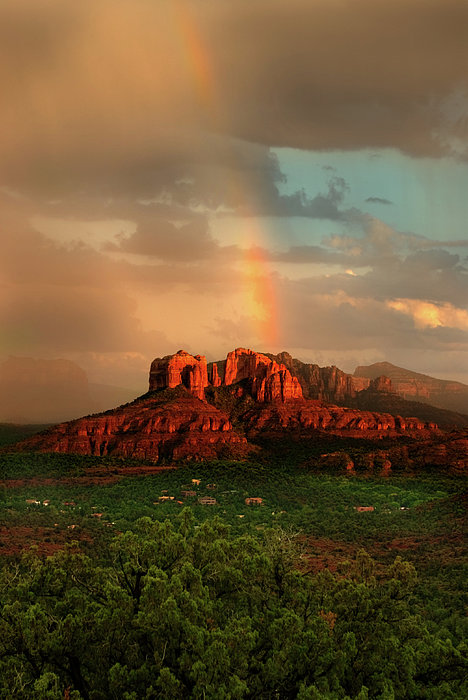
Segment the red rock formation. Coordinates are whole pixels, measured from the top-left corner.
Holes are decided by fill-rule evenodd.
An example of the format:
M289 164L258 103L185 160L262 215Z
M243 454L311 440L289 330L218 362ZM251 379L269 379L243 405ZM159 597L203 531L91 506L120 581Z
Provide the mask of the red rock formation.
M365 378L357 378L340 370L336 366L326 367L321 367L315 364L304 363L296 359L286 352L282 352L277 355L267 355L272 359L276 360L286 366L294 377L298 377L304 398L317 399L334 403L345 403L355 398L356 394L369 386L370 380Z
M302 399L302 392L299 382L284 365L279 363L267 356L244 348L238 348L227 355L224 379L224 385L228 386L247 379L251 381L251 394L256 401L263 402L287 401L293 399Z
M308 461L307 466L318 468L336 467L343 471L348 468L349 464L354 462L353 467L357 472L379 471L384 476L395 470L424 470L430 467L442 468L445 472L460 474L468 473L468 432L463 432L447 435L434 433L427 438L427 431L425 438L405 445L398 445L385 450L374 450L363 453L359 451L354 456L342 451L326 454Z
M151 365L149 379L149 391L153 391L158 389L173 388L181 384L186 387L191 394L202 400L206 397L204 391L208 384L207 365L205 356L193 356L183 350L179 350L175 355L170 355L163 358L156 358Z
M210 376L214 385L231 387L229 401L222 393L220 405L228 405L242 432L234 431L229 414L205 400L205 388L208 384L206 359L200 356L192 356L183 351L153 361L150 372L150 393L130 404L108 412L62 424L23 442L20 449L98 455L114 454L125 457L151 459L207 458L224 455L225 451L241 456L254 447L248 444L243 431L253 440L260 433L313 435L317 431L326 431L337 435L374 438L404 435L425 437L437 428L419 419L327 404L317 400L304 399L299 381L284 364L263 354L244 349L238 349L228 354L223 373L224 383L219 375L217 365L210 365ZM333 387L343 386L337 368L332 369ZM375 386L389 389L389 383L380 379ZM169 395L155 391L167 388L175 390ZM217 393L212 391L208 396L216 404ZM246 403L237 400L248 397Z
M285 405L281 404L270 406L259 406L252 409L243 416L243 421L251 438L261 431L267 431L288 430L298 432L322 430L339 435L346 435L352 437L395 437L403 434L425 436L437 430L436 426L428 424L416 418L408 418L330 405L324 405L321 401L303 400Z
M206 402L201 402L196 398L186 396L164 404L153 397L138 399L131 404L109 412L58 425L21 443L21 449L42 452L58 452L100 456L109 455L152 460L191 458L213 458L227 451L240 457L250 450L245 437L234 431L228 415Z

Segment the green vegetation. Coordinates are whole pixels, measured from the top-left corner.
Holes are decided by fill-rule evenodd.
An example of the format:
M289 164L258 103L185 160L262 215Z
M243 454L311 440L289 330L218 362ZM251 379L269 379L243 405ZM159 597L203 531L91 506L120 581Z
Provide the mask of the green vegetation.
M120 535L111 543L107 560L100 564L70 548L44 561L27 554L14 569L4 568L0 581L2 596L0 639L1 698L62 698L67 688L70 697L94 700L146 698L396 698L423 697L458 698L466 696L466 643L454 643L447 633L432 635L412 594L417 581L414 567L399 558L378 573L374 561L362 550L338 577L326 572L312 575L297 569L300 559L295 538L281 530L266 530L261 537L235 536L219 517L196 526L190 509L181 510L176 527L168 520L160 522L145 518L138 520L133 530Z
M468 698L467 674L466 557L463 538L467 483L462 477L448 478L433 471L418 476L402 473L388 477L313 472L306 466L309 455L330 449L319 442L282 451L273 446L271 459L260 452L257 461L192 463L161 470L126 460L58 455L1 454L0 591L0 698L74 698L134 700L141 698L263 698L267 699ZM197 498L210 495L218 504L204 507ZM261 506L246 506L245 497L261 497ZM373 506L373 512L357 512L357 506ZM181 490L196 491L196 496L182 497Z

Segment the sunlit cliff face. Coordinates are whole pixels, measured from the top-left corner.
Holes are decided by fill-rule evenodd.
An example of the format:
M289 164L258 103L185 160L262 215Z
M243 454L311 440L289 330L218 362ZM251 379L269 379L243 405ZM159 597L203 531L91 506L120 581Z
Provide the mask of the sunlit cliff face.
M149 361L183 347L216 360L236 345L280 352L284 348L305 361L338 365L351 372L355 365L385 360L434 375L468 381L466 362L468 335L467 232L468 208L466 34L468 8L464 0L397 0L391 3L360 0L350 3L326 0L257 0L255 4L185 0L151 3L141 0L97 0L66 4L59 0L3 0L0 9L0 91L9 97L0 106L0 360L12 355L73 360L83 367L92 381L144 389Z

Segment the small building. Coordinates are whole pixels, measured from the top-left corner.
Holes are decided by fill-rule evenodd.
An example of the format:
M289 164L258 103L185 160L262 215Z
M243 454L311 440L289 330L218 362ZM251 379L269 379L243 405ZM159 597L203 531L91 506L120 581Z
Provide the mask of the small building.
M374 511L374 507L372 506L356 506L358 507L354 507L357 512L370 512Z
M42 501L43 506L47 506L50 505L50 500L47 499Z
M197 485L197 486L200 485L201 481L201 479L198 479L194 478L190 481L192 481L192 484Z
M26 503L29 505L40 505L41 502L39 500L33 499L26 499Z
M164 495L163 496L159 496L158 501L162 502L172 500L174 500L174 496L170 496Z
M216 484L212 483L211 484L207 484L206 488L210 490L216 490L217 486Z
M218 501L214 498L210 496L205 496L198 499L198 503L202 505L216 505Z
M181 496L186 497L195 497L197 496L197 492L193 490L181 490Z
M262 505L263 501L263 499L259 497L249 497L245 499L245 504L249 506L253 506Z
M100 518L103 516L103 513L100 513L96 512L91 514L91 517Z

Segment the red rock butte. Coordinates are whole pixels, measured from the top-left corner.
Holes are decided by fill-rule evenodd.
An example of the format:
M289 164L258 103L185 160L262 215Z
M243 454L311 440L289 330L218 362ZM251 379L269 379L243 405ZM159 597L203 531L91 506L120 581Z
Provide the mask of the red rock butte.
M194 396L203 400L205 397L204 389L208 385L207 362L205 357L199 355L193 356L183 350L179 350L176 354L154 359L150 367L149 384L149 391L153 391L167 388L171 389L181 385L185 386L188 391Z
M303 394L300 384L285 365L265 355L249 349L240 348L228 353L224 366L223 378L219 375L217 362L210 365L210 382L208 378L207 362L205 357L200 355L193 356L181 349L176 354L154 359L150 367L149 383L149 391L176 387L182 384L190 394L202 400L205 400L205 388L209 386L229 386L245 380L250 382L249 392L257 402L283 402L293 399L303 399Z
M207 365L206 357L181 350L174 354L153 360L150 367L149 392L130 403L108 411L57 425L16 445L16 449L46 452L61 452L90 455L115 455L155 461L185 459L206 459L223 456L241 457L258 448L255 441L259 434L280 438L286 435L316 435L317 431L352 437L372 438L405 436L423 438L437 431L436 425L417 418L336 405L330 399L356 395L357 389L350 377L336 368L320 368L293 360L286 352L276 356L239 348L227 354L226 360ZM391 392L391 382L384 377L372 382L371 389L377 393Z

